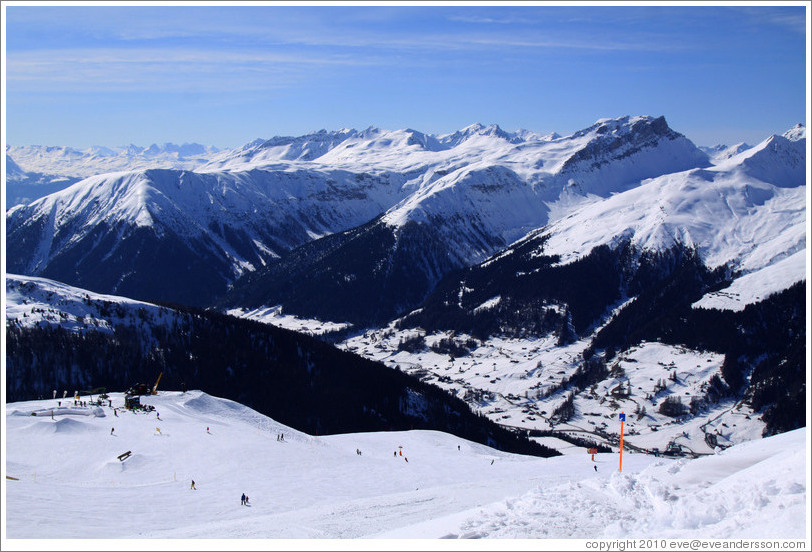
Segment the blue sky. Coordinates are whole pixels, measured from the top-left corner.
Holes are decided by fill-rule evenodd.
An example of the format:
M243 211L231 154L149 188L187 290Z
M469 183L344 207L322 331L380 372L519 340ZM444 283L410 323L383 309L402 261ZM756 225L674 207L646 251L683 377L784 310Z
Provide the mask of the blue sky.
M6 143L77 146L196 142L234 148L253 139L351 127L412 128L435 135L450 132L475 122L567 135L602 118L626 115L664 115L671 127L700 145L759 141L807 119L806 7L803 2L788 6L612 6L491 5L443 6L350 5L132 6L5 5Z

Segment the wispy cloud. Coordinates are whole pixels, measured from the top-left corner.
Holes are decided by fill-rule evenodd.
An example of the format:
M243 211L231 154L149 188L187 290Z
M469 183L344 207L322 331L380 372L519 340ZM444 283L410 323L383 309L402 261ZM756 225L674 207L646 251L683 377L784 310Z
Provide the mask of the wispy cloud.
M346 33L336 32L316 34L312 33L276 37L277 41L293 47L318 47L342 50L358 49L391 51L396 50L429 53L440 56L449 52L466 50L477 51L488 49L495 51L500 49L578 51L647 51L684 50L690 46L677 37L653 36L642 33L633 34L625 33L622 38L553 31L491 32L450 31L400 34L370 32L366 33Z
M307 55L300 53L285 53L212 50L118 49L41 50L7 55L7 80L10 91L16 88L69 87L73 91L105 89L149 90L153 91L183 89L196 85L212 91L230 88L239 85L240 89L262 87L277 88L293 83L314 68L322 70L329 67L366 66L381 63L373 58L349 57L341 54L323 55Z
M806 34L806 24L807 18L805 9L802 6L788 7L758 6L756 7L739 7L740 11L751 18L752 23L759 25L767 24L782 27L795 33Z
M86 32L96 38L74 48L57 47L30 49L8 48L6 64L9 88L11 92L59 87L75 91L92 90L172 90L196 86L203 90L218 91L237 85L245 89L276 89L293 85L306 79L318 79L349 67L437 67L445 65L463 66L497 61L505 56L533 58L546 53L558 55L568 52L656 51L675 50L685 47L678 41L646 36L641 33L601 37L551 30L541 32L525 29L513 32L501 28L474 30L456 27L425 30L408 27L395 31L381 29L379 25L357 29L339 25L329 26L317 17L313 25L292 24L291 13L269 25L226 18L216 26L209 16L192 20L187 27L159 20L155 25L137 24L117 25L91 20L84 21ZM508 25L516 18L507 18L499 25Z
M84 38L97 44L147 47L153 42L178 46L208 44L266 47L272 45L299 47L403 49L413 51L452 49L487 47L589 50L646 50L676 47L677 39L659 36L657 41L643 38L643 26L626 26L621 34L611 25L601 24L602 18L592 9L525 8L508 10L500 9L430 7L414 8L373 6L368 8L355 7L335 8L256 7L210 8L193 7L137 8L87 8L76 10L54 8L52 17L38 25L36 19L17 17L34 29L43 29L55 36L63 35L73 40ZM9 40L9 51L15 51L15 40ZM572 23L574 14L583 14L582 19Z
M465 23L491 25L492 24L503 25L528 24L537 23L537 19L531 19L526 17L508 16L499 17L468 14L459 14L448 17L449 22L450 21Z

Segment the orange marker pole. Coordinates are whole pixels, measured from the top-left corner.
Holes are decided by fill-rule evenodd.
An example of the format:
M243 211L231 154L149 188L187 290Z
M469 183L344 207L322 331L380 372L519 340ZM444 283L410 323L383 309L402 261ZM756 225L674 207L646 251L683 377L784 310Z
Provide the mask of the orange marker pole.
M624 429L625 417L625 413L620 413L620 422L621 426L620 433L620 454L619 467L619 471L622 472L623 447L623 439Z

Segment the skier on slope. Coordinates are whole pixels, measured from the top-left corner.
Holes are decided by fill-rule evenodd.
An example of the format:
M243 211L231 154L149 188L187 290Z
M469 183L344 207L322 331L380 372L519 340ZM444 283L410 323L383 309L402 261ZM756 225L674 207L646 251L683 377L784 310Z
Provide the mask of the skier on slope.
M246 495L243 493L241 497L241 504L244 505L245 505L246 501Z

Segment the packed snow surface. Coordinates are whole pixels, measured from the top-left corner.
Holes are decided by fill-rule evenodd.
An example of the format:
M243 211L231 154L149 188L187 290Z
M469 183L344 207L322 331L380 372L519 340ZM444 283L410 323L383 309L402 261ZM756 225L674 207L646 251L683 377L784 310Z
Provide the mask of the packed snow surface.
M8 539L83 539L140 538L248 539L451 538L542 539L658 536L670 538L805 538L807 434L803 429L737 446L697 460L673 460L625 452L620 473L618 453L596 454L594 463L586 452L547 459L508 454L436 431L414 431L312 436L288 428L242 405L200 392L165 391L141 399L156 410L136 413L122 409L123 395L111 393L112 406L77 406L70 397L7 404L4 417L6 446L4 468L6 535ZM241 505L241 493L249 496L248 506ZM99 397L81 397L90 402Z

